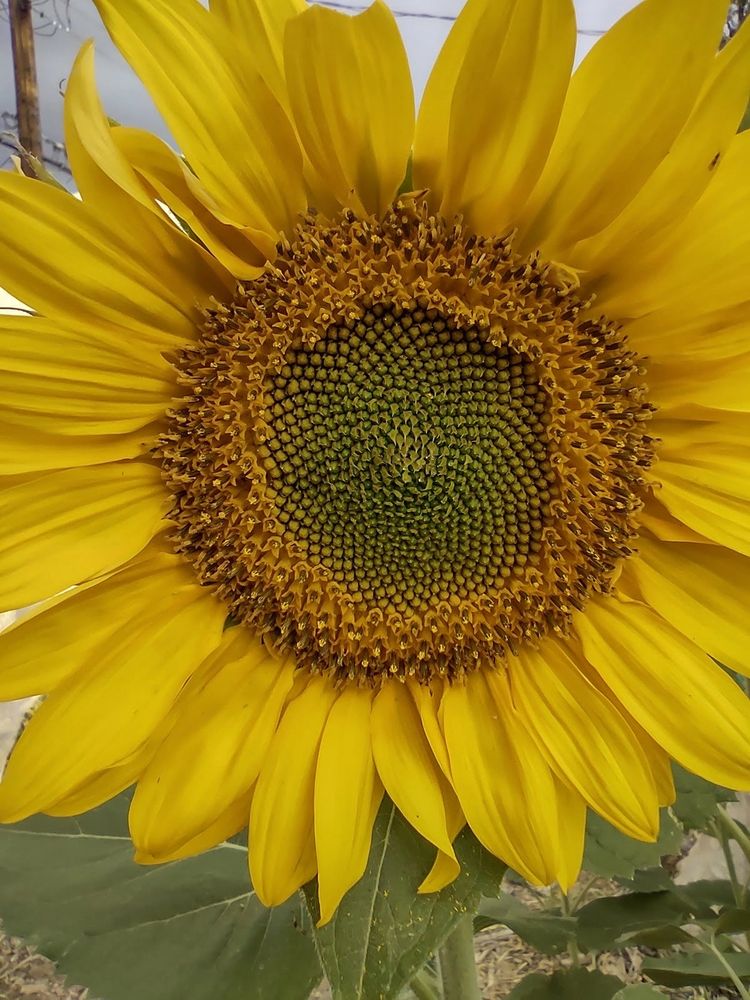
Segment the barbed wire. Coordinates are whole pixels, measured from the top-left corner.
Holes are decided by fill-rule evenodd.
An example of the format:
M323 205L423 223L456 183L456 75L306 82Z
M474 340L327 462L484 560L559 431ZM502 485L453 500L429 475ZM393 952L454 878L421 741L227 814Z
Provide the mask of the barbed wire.
M457 15L438 14L422 11L415 12L391 8L393 15L398 18L403 18L438 21L446 23L453 23L457 20ZM319 5L333 9L358 13L367 9L368 4L350 4L334 0L314 0ZM578 34L589 36L599 36L604 34L605 30L593 29L579 29Z
M0 111L0 146L12 150L2 162L2 167L7 166L11 156L18 153L20 149L17 133L17 115L11 111ZM66 174L72 174L67 162L64 143L42 136L42 159L44 163Z
M71 0L30 0L31 13L37 17L34 27L35 34L41 37L51 37L61 30L67 32L71 30L70 10ZM0 19L9 23L9 0L0 0ZM46 9L51 7L51 13Z

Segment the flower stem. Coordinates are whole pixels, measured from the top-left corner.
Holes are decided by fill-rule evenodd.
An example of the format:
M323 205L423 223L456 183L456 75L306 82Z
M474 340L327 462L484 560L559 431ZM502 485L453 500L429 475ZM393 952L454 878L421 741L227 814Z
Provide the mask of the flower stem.
M481 1000L478 982L474 951L473 913L466 913L459 921L440 949L439 960L442 979L444 1000Z
M730 978L737 990L741 1000L750 1000L750 996L741 979L733 969L720 950L716 947L714 943L710 942L707 946L725 969L729 978Z
M719 806L717 813L717 817L719 822L727 832L737 843L750 862L750 837L743 829L723 807Z
M410 988L417 1000L440 1000L439 993L433 977L425 968L418 973L414 977L409 984Z

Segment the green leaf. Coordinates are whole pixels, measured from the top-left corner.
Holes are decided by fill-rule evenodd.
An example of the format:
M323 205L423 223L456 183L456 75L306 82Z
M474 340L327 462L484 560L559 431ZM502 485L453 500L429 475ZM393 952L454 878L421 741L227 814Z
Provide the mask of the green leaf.
M577 969L554 973L550 978L536 973L527 977L511 991L507 1000L585 1000L611 1000L623 987L622 981L616 977L607 975L600 972Z
M646 958L643 963L643 972L651 979L663 986L719 986L732 981L726 969L715 955L699 954L695 955L673 955L668 958ZM750 955L727 952L722 957L741 980L750 979Z
M697 776L674 764L673 769L677 798L671 809L675 816L685 829L705 830L716 813L719 803L736 801L736 795L729 790Z
M648 958L643 961L642 971L657 983L670 987L678 987L696 985L721 985L731 981L726 968L714 954L692 954L690 955L677 955L666 958ZM742 980L750 980L750 954L725 953L722 957Z
M499 899L486 899L481 902L475 924L479 929L498 924L502 924L508 927L539 952L549 955L558 954L566 949L571 936L576 934L577 921L575 917L561 916L559 910L535 910L509 895L504 895Z
M625 988L616 994L613 1000L663 1000L664 994L659 990L651 986L641 984L637 984Z
M750 909L746 908L738 908L733 906L725 908L721 911L715 924L714 929L716 934L732 934L744 932L750 930Z
M584 906L578 913L579 941L585 950L597 950L609 948L636 932L678 928L691 911L688 905L669 892L639 893L596 899Z
M454 882L438 893L417 895L417 888L434 862L435 852L403 819L392 804L386 800L376 821L368 866L364 876L344 898L333 920L315 932L320 957L332 988L334 1000L387 1000L397 996L449 934L461 916L476 909L482 895L499 894L505 866L482 848L467 828L456 839L455 847L462 871ZM305 892L314 921L318 920L315 887L312 882Z
M677 852L682 844L682 830L667 810L662 808L660 834L656 843L644 843L626 836L595 814L589 811L583 868L591 873L610 878L617 876L631 879L636 870L659 865L661 856Z
M126 822L128 797L121 796L99 809L73 819L34 818L0 830L0 910L8 933L31 939L73 981L89 987L92 995L109 1000L259 1000L305 1000L322 975L306 910L298 899L272 911L257 901L248 879L246 851L227 844L194 858L152 868L135 865Z

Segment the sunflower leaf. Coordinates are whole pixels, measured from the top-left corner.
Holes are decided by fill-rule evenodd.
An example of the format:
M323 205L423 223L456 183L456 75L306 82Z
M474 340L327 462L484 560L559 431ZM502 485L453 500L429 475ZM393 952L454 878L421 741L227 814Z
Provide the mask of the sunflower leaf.
M465 913L475 909L481 896L499 895L504 866L482 849L467 829L455 841L456 852L461 863L461 872L457 879L440 892L418 895L417 888L434 861L435 851L402 819L391 802L385 802L376 820L368 865L364 876L344 898L332 921L315 932L319 955L332 988L334 1000L388 1000L395 997L422 967ZM315 883L305 889L313 921L317 921L318 913Z
M0 909L7 931L33 941L73 981L89 987L92 995L112 1000L213 1000L220 996L224 1000L305 1000L322 975L305 909L296 899L272 912L259 904L248 881L246 851L228 844L194 858L155 867L136 866L127 830L128 796L121 796L99 809L72 819L37 817L0 830Z
M558 972L549 977L536 973L529 975L511 991L507 1000L583 1000L612 1000L623 987L622 981L616 977L604 974L598 971L591 971L583 969L575 969Z
M536 950L549 955L557 954L565 950L572 935L576 934L577 922L575 917L562 916L559 911L543 910L535 910L509 895L504 895L499 899L484 899L480 905L475 923L475 929L481 930L494 925L502 924L508 927Z
M679 932L679 927L691 914L690 904L669 892L637 893L596 899L584 906L578 914L578 940L586 950L600 950L613 947L624 939L643 932L666 931Z
M736 976L745 981L750 980L750 954L724 953L722 957L723 961L711 954L674 955L667 958L648 958L644 960L642 968L643 973L661 985L678 988L683 986L704 985L719 986L732 981L725 963L731 967Z
M589 813L583 868L591 873L610 878L617 877L632 878L635 871L658 865L662 856L678 851L682 842L682 830L668 811L663 809L661 813L661 822L659 838L655 843L646 843L634 840L620 832L593 813Z
M736 801L736 795L731 791L697 776L674 764L673 769L677 797L672 807L672 812L685 829L693 829L702 830L706 828L710 820L715 816L719 803Z

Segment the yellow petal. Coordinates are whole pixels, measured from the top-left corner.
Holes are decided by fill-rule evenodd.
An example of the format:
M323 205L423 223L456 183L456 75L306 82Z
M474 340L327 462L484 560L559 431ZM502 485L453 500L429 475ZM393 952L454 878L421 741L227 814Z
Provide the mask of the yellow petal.
M314 876L316 869L313 829L315 771L323 728L337 694L332 684L322 677L313 677L305 689L286 709L268 751L256 785L250 814L249 837L249 860L251 879L259 899L266 906L279 905Z
M623 573L632 580L643 602L649 605L678 630L726 666L750 676L750 622L747 615L747 603L750 592L750 559L718 546L662 542L642 536L638 541L639 556L626 561Z
M612 597L591 601L584 612L576 616L575 625L587 658L621 702L650 735L675 759L685 767L716 783L739 789L750 789L750 701L728 675L695 645L650 609L634 603L623 604Z
M649 474L660 486L657 496L668 510L691 528L712 540L746 555L750 555L750 454L747 443L750 438L750 414L706 410L704 420L671 420L660 417L652 422L653 433L662 439L658 461Z
M664 541L682 541L708 545L708 540L702 535L694 531L669 512L656 496L650 494L646 499L643 509L639 512L638 517L639 524L655 537Z
M4 527L0 544L0 609L10 610L30 605L91 577L122 565L144 548L159 529L166 511L168 498L156 466L143 462L122 462L46 473L0 491L0 519Z
M219 18L211 15L195 0L130 0L125 9L119 0L94 0L115 45L142 80L190 164L227 221L261 231L272 241L281 230L290 235L300 213L306 209L299 148L290 122L260 74L237 70L233 61L234 47L231 35Z
M523 0L469 0L457 20L432 72L420 108L415 141L414 162L414 186L432 188L434 204L446 218L462 213L471 227L481 232L496 233L507 229L539 177L556 131L573 63L576 39L575 14L571 0L547 4L528 3Z
M306 0L210 0L209 5L211 12L221 18L238 47L244 50L241 59L242 65L252 60L253 71L259 72L273 92L280 104L288 108L288 98L284 73L283 43L286 26L291 18L305 10Z
M455 852L448 853L438 850L435 861L430 871L418 888L418 893L422 894L439 891L453 881L457 876ZM466 822L457 797L451 785L446 781L442 785L448 835L452 843L464 827Z
M134 860L143 865L159 864L194 856L221 845L235 835L247 825L252 797L251 794L242 797L231 805L205 829L173 851L157 855L136 851ZM235 845L227 845L230 849L235 849Z
M611 317L635 319L656 312L667 327L692 315L694 319L718 311L726 312L738 307L741 318L747 324L747 288L746 275L742 262L750 251L750 205L743 189L750 166L750 132L744 132L734 137L719 168L703 195L681 223L671 228L667 236L654 247L632 255L594 286L597 296L597 308Z
M346 892L360 879L366 869L374 820L382 798L383 790L373 759L371 730L372 690L349 687L342 690L330 711L322 737L315 779L315 841L318 864L319 926L330 920Z
M359 213L382 215L393 199L405 175L414 131L414 100L408 61L395 19L382 0L376 0L368 10L355 17L320 6L311 6L288 23L285 39L285 67L290 103L298 133L311 167L309 179L313 204L328 212L333 204L350 207Z
M65 124L66 148L77 187L85 203L106 216L113 231L138 231L140 255L163 273L164 280L175 293L189 302L195 298L195 289L203 273L208 288L214 287L217 281L223 281L228 291L231 286L221 267L199 244L192 240L166 215L113 141L110 125L99 100L95 84L93 40L84 44L71 71L65 94Z
M12 474L98 463L133 457L152 446L159 431L156 422L162 419L174 393L174 380L166 363L152 366L112 347L104 337L98 342L80 331L38 316L26 317L0 317L0 405L8 431L0 436L0 474Z
M378 773L388 795L407 820L419 833L454 861L453 879L459 871L448 826L443 788L444 779L426 738L420 717L411 695L403 683L394 680L386 683L375 698L372 711L372 749Z
M446 686L442 703L443 726L450 759L453 786L469 825L485 847L535 884L550 883L556 878L557 844L557 820L554 784L551 774L539 751L512 716L510 700L501 689L506 679L487 672L475 672L463 682ZM497 697L504 702L501 710Z
M51 692L70 676L104 654L121 629L128 630L132 621L146 614L157 602L183 560L167 551L161 551L161 541L155 541L129 563L107 578L97 579L45 601L0 634L0 702Z
M105 769L123 762L150 737L169 710L185 681L220 640L225 614L220 602L195 583L191 569L174 570L167 580L159 601L115 633L102 651L52 692L34 714L14 748L0 786L0 816L3 822L13 822L39 811L45 811Z
M140 748L128 757L126 761L108 768L91 777L79 787L45 810L48 815L57 816L75 816L93 809L112 799L134 783L144 770L153 755L155 747L153 741L149 740Z
M665 309L657 309L623 325L628 338L636 350L662 365L669 365L684 358L694 363L710 362L750 353L750 323L747 319L747 303L741 302L725 309L717 309L704 303L699 306L694 300L687 308L670 306Z
M747 373L750 369L750 353L719 360L699 360L692 358L683 361L674 357L668 362L649 364L648 371L649 400L663 410L685 407L714 407L721 410L731 410L745 413L750 412L750 394L747 390Z
M520 712L542 747L550 765L560 778L572 785L599 814L629 836L644 840L653 840L658 832L659 815L657 797L648 762L637 740L626 722L578 669L563 645L547 638L538 650L527 649L510 661L512 691Z
M293 662L278 659L243 626L226 630L220 645L205 664L207 674L202 684L181 695L173 709L174 724L140 779L130 810L131 834L138 850L155 857L169 854L200 833L237 800L245 795L255 782L292 683Z
M236 277L253 279L258 276L267 256L273 253L272 242L260 231L234 226L220 221L206 205L211 199L181 158L176 155L164 141L152 134L142 130L117 126L111 129L111 139L149 190L189 227L219 261ZM264 252L257 250L262 245Z
M418 709L424 731L434 755L444 775L450 780L450 763L447 747L440 720L440 708L443 690L442 681L433 681L429 686L408 680L407 685Z
M745 110L750 86L749 31L743 31L715 57L706 85L684 127L666 156L625 209L602 231L575 247L565 257L569 265L588 270L587 278L596 278L660 239L665 229L684 217L710 183L736 132Z
M140 242L143 230L114 229L106 216L58 188L7 172L0 172L0 220L4 234L0 246L0 271L5 289L37 311L53 317L121 328L124 336L144 340L158 350L173 348L195 337L195 328L200 319L199 302L206 302L211 295L226 295L226 279L217 277L210 268L184 270L186 258L170 260L165 251L151 258L144 254Z
M726 4L721 0L646 0L627 14L596 44L573 76L557 133L545 170L521 218L521 245L526 248L542 247L546 255L557 256L564 248L602 230L625 208L665 157L689 115L711 69L725 20Z
M555 784L560 840L560 858L558 862L557 880L563 892L567 894L577 880L580 874L585 844L586 822L587 811L585 801L578 791L568 785L565 781L557 780Z

